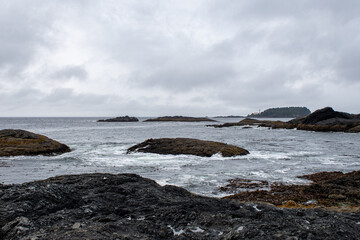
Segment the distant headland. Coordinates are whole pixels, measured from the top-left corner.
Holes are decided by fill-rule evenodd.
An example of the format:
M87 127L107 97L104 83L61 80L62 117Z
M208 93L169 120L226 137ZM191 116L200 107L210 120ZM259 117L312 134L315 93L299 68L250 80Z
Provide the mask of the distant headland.
M247 117L250 118L250 117L255 118L293 118L304 117L310 114L311 112L308 108L304 107L280 107L276 108L270 108L262 112L249 114Z

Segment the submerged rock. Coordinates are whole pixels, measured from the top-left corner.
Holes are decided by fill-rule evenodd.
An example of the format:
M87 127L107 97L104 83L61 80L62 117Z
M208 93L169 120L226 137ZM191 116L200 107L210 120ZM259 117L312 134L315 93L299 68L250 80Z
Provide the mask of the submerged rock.
M123 116L122 117L118 117L109 119L99 120L96 122L138 122L139 120L139 119L135 117Z
M228 199L237 199L242 201L265 202L273 204L277 206L292 207L321 207L346 211L360 211L360 170L348 173L336 172L322 172L299 177L313 181L310 185L287 185L275 183L271 184L261 181L260 188L257 184L256 187L259 190L253 191L240 192L236 194L226 197ZM220 188L221 191L234 192L238 189L242 191L246 188L250 188L255 185L252 180L247 182L236 179L230 179L228 185ZM264 187L271 186L270 190L261 190Z
M319 209L298 210L288 209L280 209L270 205L250 203L238 203L228 200L197 196L181 188L173 186L160 186L150 179L146 179L134 174L116 174L91 174L62 176L18 185L0 185L0 239L36 239L40 240L87 239L194 239L220 239L224 240L237 239L360 239L359 213L341 213L326 211Z
M30 155L46 155L59 154L67 152L70 152L70 148L66 145L60 143L45 136L22 130L4 129L6 130L0 130L0 156L7 156Z
M161 117L150 119L145 120L145 122L162 122L166 121L185 122L203 122L205 121L215 122L217 121L208 118L202 117L194 117L176 116L163 116L165 117Z
M242 148L236 146L218 142L186 138L162 138L160 139L149 139L142 143L136 145L129 148L127 152L129 153L134 152L142 152L164 154L171 154L175 155L184 154L188 154L206 157L209 157L219 152L223 157L228 157L240 155L245 155L249 153L248 151Z

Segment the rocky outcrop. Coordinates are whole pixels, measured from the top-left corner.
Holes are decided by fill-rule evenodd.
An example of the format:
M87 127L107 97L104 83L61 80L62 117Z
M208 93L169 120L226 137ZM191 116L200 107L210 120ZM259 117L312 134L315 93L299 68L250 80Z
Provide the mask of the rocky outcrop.
M292 129L312 131L323 132L349 132L353 133L360 132L360 115L351 114L342 112L338 112L329 107L327 107L316 111L306 117L299 118L291 120L287 122L277 121L271 121L251 119L245 119L235 123L227 123L219 125L206 125L209 126L218 128L235 126L254 125L261 127L267 127L275 129L278 128Z
M208 118L202 117L194 117L176 116L163 116L165 117L161 117L150 119L145 120L145 122L166 122L170 121L179 122L215 122L217 121Z
M188 154L206 157L209 157L215 154L220 153L223 157L228 157L240 155L245 155L250 153L246 150L236 146L218 142L186 138L162 138L160 139L149 139L144 142L131 147L128 149L128 153L135 152L142 152L162 154L171 154L175 155L184 154Z
M173 186L160 186L153 181L133 174L114 174L92 174L61 176L20 185L0 185L0 239L36 239L40 240L87 239L162 239L166 240L175 239L220 239L224 240L237 239L360 239L359 213L342 213L326 211L319 209L282 209L269 205L249 203L242 203L221 199L197 196L181 188Z
M123 116L121 117L111 118L109 119L99 120L96 122L138 122L139 120L139 119L135 117Z
M336 172L322 172L299 177L313 181L310 185L287 185L276 183L270 184L265 181L253 181L241 179L233 179L229 180L229 184L219 189L230 193L240 191L239 193L226 197L228 199L237 199L241 201L264 202L270 203L277 206L290 207L321 207L331 209L346 211L360 211L360 170L348 173ZM271 186L270 190L262 190L268 186ZM256 191L246 191L249 189L256 189Z
M247 118L238 122L232 123L227 123L215 125L206 125L209 127L221 128L225 127L240 126L252 126L267 127L276 129L277 128L281 128L292 129L296 127L294 124L280 121L276 121L260 120Z
M331 107L325 107L327 108L320 109L307 116L308 117L296 119L289 121L289 123L296 124L298 130L305 130L326 132L330 131L337 132L360 132L360 116L358 115L341 112L334 111Z
M22 130L4 129L6 130L0 130L0 156L7 156L30 155L48 155L59 154L67 152L70 152L70 148L66 145L60 143L45 136Z

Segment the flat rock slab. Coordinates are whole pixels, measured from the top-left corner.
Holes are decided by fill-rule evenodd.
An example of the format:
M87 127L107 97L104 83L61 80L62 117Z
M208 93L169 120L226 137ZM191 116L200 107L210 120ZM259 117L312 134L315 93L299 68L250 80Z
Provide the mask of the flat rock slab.
M201 239L220 239L224 240L239 239L360 239L359 213L341 213L326 211L319 209L283 209L269 205L249 203L239 203L229 200L197 196L179 187L171 186L161 186L153 181L134 174L121 174L117 175L96 173L92 174L60 176L45 180L32 182L19 185L0 185L0 240L17 239L59 240L68 239L115 239Z
M121 117L112 118L108 119L99 120L96 122L138 122L139 120L139 119L135 117L123 116Z
M177 122L215 122L217 121L208 118L200 117L193 117L175 116L164 116L166 117L161 117L150 119L145 120L144 122L166 122L170 121Z
M29 155L48 155L59 154L67 152L70 152L70 148L66 145L60 143L45 136L22 130L4 129L6 130L0 130L0 157L8 156Z
M219 153L225 157L230 157L240 155L245 155L250 153L246 150L236 146L218 142L186 138L163 138L159 139L149 139L144 142L131 147L128 149L128 153L135 152L141 152L163 154L171 154L175 155L186 154L195 155L205 157L209 157L215 154Z

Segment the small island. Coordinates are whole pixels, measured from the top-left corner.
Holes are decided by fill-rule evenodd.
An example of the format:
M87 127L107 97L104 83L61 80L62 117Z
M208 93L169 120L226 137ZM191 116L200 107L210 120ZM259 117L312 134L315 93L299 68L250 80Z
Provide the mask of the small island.
M195 117L177 116L166 116L162 117L148 119L143 122L172 122L170 121L177 122L216 122L216 121L209 118L203 117Z
M139 120L138 118L134 117L124 116L120 116L122 117L111 118L109 119L99 120L96 122L138 122Z
M282 107L278 108L271 108L259 113L254 113L247 116L249 118L293 118L304 117L310 114L311 112L308 108L304 107Z

